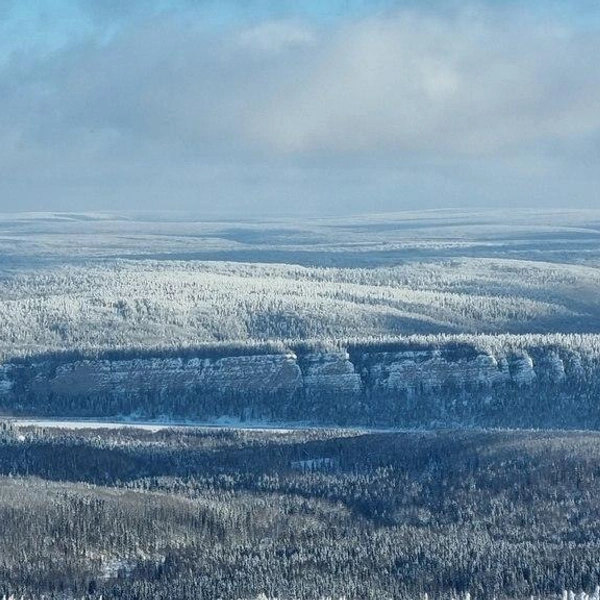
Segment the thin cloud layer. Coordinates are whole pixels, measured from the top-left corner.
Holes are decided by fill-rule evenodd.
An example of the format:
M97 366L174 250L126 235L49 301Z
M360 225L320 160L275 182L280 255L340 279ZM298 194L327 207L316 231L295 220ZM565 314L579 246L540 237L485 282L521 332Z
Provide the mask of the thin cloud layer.
M2 209L178 208L249 214L335 213L461 205L596 206L600 175L600 31L557 19L541 21L520 8L498 10L481 5L444 15L410 8L322 23L299 18L265 19L216 29L187 11L165 10L147 18L133 17L106 39L77 41L49 54L19 53L4 63L0 72L0 189Z

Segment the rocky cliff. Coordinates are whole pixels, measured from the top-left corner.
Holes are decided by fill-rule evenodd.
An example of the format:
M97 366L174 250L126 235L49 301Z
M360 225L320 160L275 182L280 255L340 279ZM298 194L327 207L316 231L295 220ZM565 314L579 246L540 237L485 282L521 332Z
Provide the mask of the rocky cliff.
M207 419L225 417L334 424L358 424L388 426L456 426L599 427L600 347L599 337L559 338L509 336L499 339L484 337L458 341L448 338L418 342L406 340L384 344L351 344L333 349L291 348L286 352L256 352L213 357L206 351L177 356L163 353L115 356L40 356L18 361L8 361L0 366L0 402L4 413L67 416L94 416L137 415L145 417L167 416L180 418Z

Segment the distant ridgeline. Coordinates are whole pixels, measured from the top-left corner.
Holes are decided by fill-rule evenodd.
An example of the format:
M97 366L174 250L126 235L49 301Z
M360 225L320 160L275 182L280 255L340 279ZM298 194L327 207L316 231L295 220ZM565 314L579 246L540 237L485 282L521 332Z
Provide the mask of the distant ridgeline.
M443 427L447 426L591 428L600 429L600 335L530 335L397 337L383 342L353 341L330 343L228 345L170 350L46 354L5 360L0 366L0 409L3 414L68 417L108 417L125 416L203 420L230 418L242 421L294 422L329 425L365 425L391 427Z

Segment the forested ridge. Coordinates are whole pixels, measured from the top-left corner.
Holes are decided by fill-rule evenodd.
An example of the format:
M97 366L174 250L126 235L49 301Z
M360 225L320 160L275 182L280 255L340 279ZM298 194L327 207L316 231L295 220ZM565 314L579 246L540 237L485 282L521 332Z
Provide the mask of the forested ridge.
M600 279L596 269L580 266L560 266L521 261L475 259L370 268L310 268L295 265L165 261L124 261L46 269L0 278L0 353L10 356L66 349L146 348L161 345L169 348L210 342L363 338L405 334L468 333L589 333L600 332L597 295Z
M58 352L12 359L0 366L0 409L5 415L101 418L174 419L207 422L225 419L229 421L389 427L503 427L600 428L600 408L597 399L600 388L600 336L572 334L536 335L461 335L391 337L372 340L326 340L230 343L173 349Z

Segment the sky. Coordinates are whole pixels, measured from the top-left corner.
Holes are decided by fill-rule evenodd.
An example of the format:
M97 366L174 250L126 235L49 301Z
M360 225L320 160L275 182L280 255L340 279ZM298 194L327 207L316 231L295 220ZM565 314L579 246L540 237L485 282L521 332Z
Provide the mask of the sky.
M322 216L438 208L600 208L600 2L589 0L483 0L477 1L401 0L0 0L0 211L186 210L213 217Z

